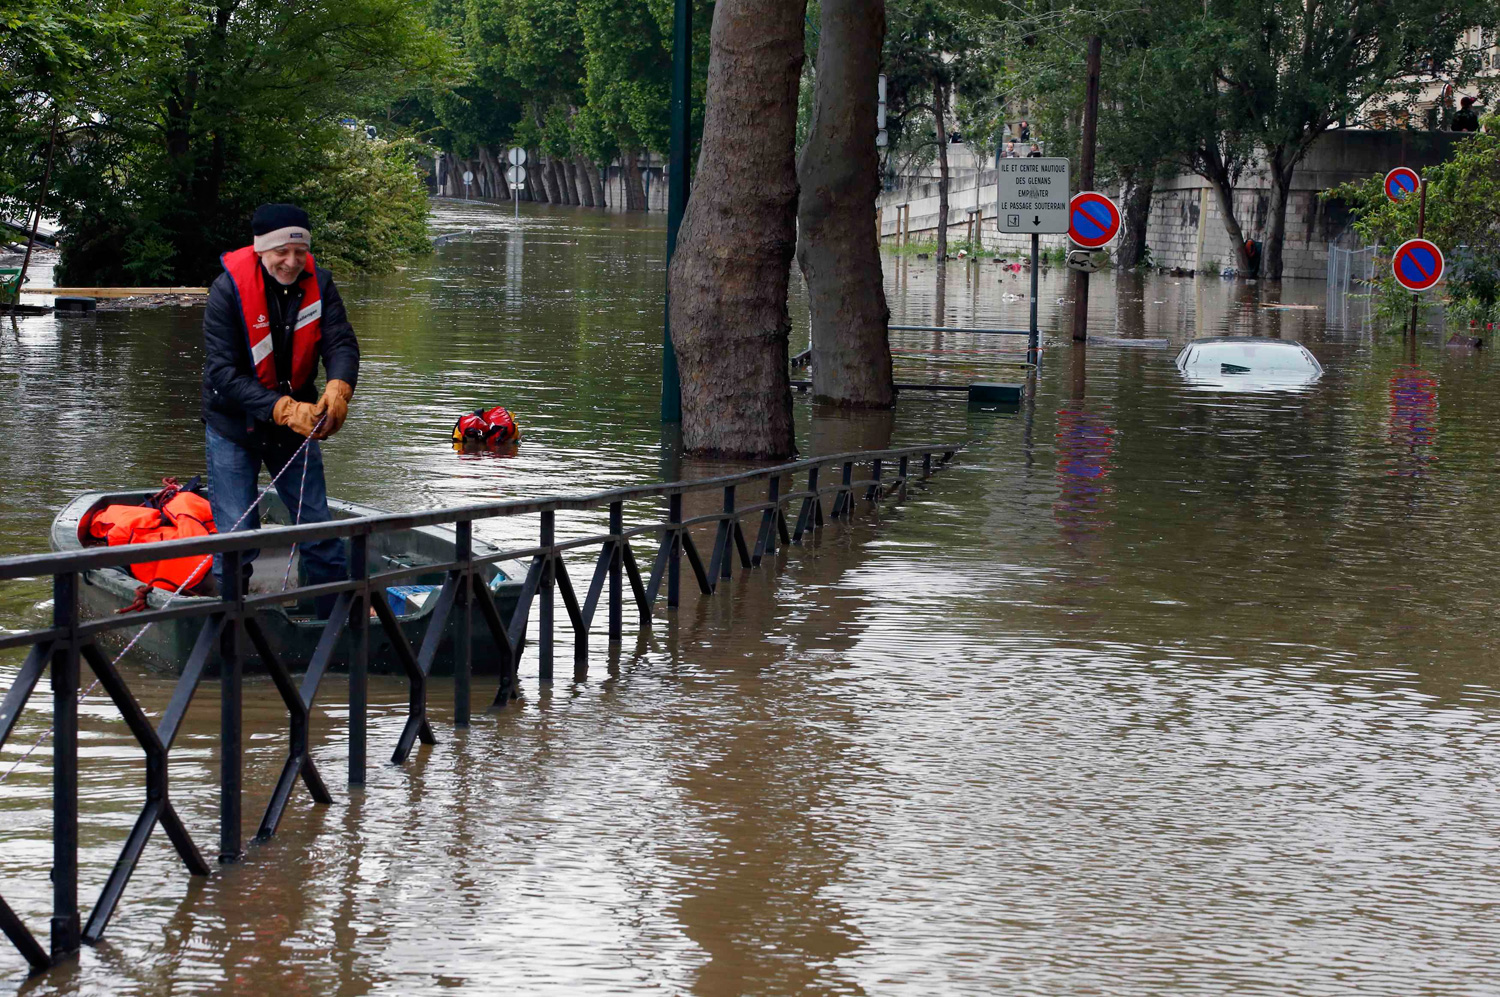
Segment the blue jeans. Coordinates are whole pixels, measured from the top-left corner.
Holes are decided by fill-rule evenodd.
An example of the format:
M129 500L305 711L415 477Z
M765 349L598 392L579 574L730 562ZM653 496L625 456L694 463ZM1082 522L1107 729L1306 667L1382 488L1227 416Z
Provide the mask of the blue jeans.
M229 533L243 517L239 530L255 530L261 525L258 507L245 515L260 493L258 481L261 464L274 476L286 466L286 473L277 481L276 490L296 524L329 522L330 518L323 465L319 443L313 441L292 461L296 446L269 445L262 449L247 448L206 427L206 456L209 498L217 529ZM308 585L347 579L348 567L343 541L335 538L299 545L302 572ZM250 549L241 555L246 577L259 551ZM318 599L319 616L326 616L333 602L332 596ZM222 559L215 555L213 571L223 591Z

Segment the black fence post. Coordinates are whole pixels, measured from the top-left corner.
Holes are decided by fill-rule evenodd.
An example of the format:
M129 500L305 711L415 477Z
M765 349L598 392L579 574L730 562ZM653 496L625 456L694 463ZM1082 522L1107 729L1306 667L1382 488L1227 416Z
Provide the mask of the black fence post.
M473 566L471 562L472 552L472 520L461 520L456 524L455 539L455 560L459 562L458 573L459 582L454 609L456 613L454 679L455 727L468 727L470 723L472 656L472 584Z
M222 553L222 598L225 616L220 648L221 662L221 727L220 748L221 760L220 841L219 862L236 863L242 856L241 808L242 802L242 668L240 652L241 615L243 611L241 588L242 584L241 551L233 550Z
M351 579L361 583L352 602L351 636L351 659L349 665L348 695L349 701L349 744L348 781L350 785L364 786L366 777L367 761L368 674L369 627L372 596L368 580L368 557L369 535L362 533L351 537Z
M624 555L623 545L629 542L621 536L623 532L623 503L618 501L609 505L609 530L613 539L613 556L609 570L609 597L608 640L612 643L621 642L623 635L623 577Z
M78 574L70 572L54 575L53 625L68 632L55 643L50 667L53 696L53 914L51 924L51 956L54 963L76 955L80 945L81 928L78 901L78 698L80 651L76 630L78 623Z
M675 493L669 496L669 532L670 544L668 560L668 596L667 605L669 609L678 608L680 600L680 563L682 548L681 538L682 506L682 493Z
M544 547L540 599L538 648L539 664L538 682L553 682L554 596L555 571L553 558L557 555L552 548L555 541L555 511L545 511L540 514L541 518L540 546Z
M734 529L738 518L732 515L736 509L736 486L730 485L724 488L722 511L730 516L721 522L720 529L721 542L719 555L722 559L720 577L727 579L732 578L732 566L734 551ZM709 583L717 584L712 577Z

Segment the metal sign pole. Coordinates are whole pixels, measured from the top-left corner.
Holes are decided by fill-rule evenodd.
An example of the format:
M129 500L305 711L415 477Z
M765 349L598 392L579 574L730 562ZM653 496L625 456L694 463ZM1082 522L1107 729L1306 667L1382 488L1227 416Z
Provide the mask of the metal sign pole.
M1420 195L1417 234L1418 239L1424 238L1427 185L1424 179L1419 177L1418 184ZM1411 329L1410 335L1414 340L1417 333L1417 326L1419 315L1419 295L1415 290L1412 294Z
M1027 356L1027 363L1034 366L1038 364L1039 344L1038 311L1039 263L1039 235L1032 232L1030 257L1031 265L1030 284L1030 314Z

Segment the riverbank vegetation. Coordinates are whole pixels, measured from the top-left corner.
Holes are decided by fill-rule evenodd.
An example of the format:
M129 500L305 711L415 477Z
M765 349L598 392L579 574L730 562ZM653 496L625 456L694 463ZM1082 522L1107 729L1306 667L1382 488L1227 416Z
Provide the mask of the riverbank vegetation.
M1461 141L1450 161L1422 170L1427 193L1422 236L1444 249L1446 265L1445 289L1449 322L1462 327L1500 322L1500 133L1500 114L1485 119L1489 130ZM1386 257L1404 241L1417 237L1421 199L1413 195L1395 203L1385 195L1383 178L1378 176L1332 189L1326 196L1339 198L1353 208L1356 232L1369 244L1381 246ZM1377 294L1382 311L1401 318L1410 310L1411 294L1398 286L1387 268L1382 268Z

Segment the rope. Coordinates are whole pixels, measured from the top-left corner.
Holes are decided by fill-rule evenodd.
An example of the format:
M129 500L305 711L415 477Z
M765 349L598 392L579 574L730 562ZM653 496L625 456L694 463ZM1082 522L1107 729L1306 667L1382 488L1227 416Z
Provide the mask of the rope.
M304 454L301 482L299 489L298 504L294 517L293 525L300 525L300 518L305 498L305 490L309 460ZM297 550L297 545L292 545L286 564L281 591L285 592L288 586L290 573ZM321 427L323 419L317 424ZM307 443L310 443L312 438L310 436Z
M314 436L310 435L236 522L227 532L235 532L273 489L285 473L313 441ZM0 784L10 777L51 735L54 729L50 726L0 778ZM168 608L181 594L189 582L193 581L204 562L211 561L213 554L203 556L196 567L168 598L162 609ZM153 625L152 621L144 625L110 663L116 666ZM78 705L101 683L97 675L94 682L78 696ZM304 461L302 484L305 493L307 465ZM314 426L314 434L322 427L325 417ZM299 495L299 508L297 517L300 521L301 497ZM289 557L288 574L291 567Z

